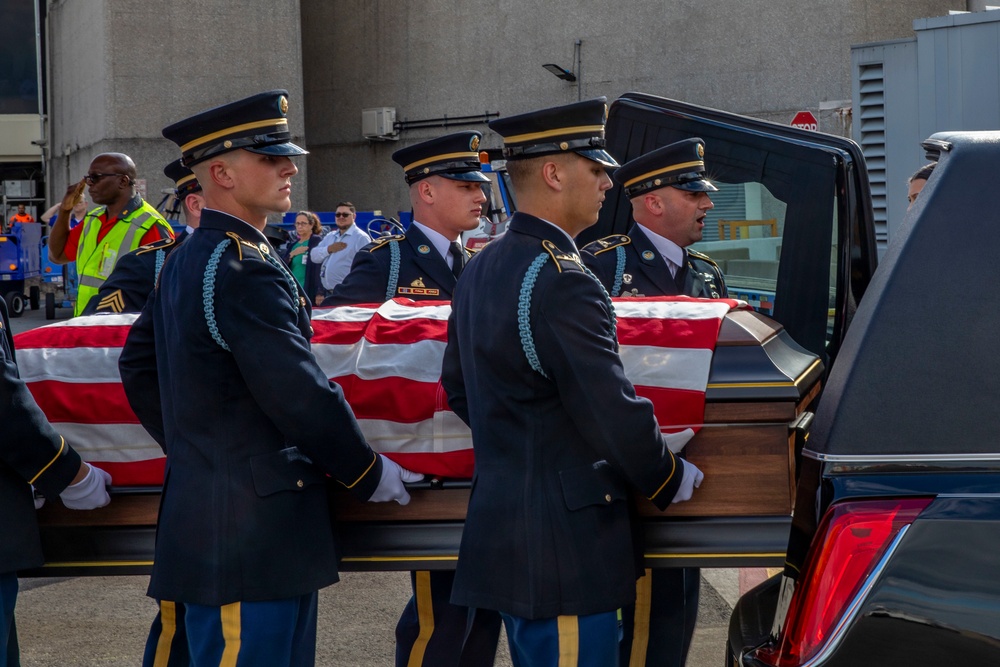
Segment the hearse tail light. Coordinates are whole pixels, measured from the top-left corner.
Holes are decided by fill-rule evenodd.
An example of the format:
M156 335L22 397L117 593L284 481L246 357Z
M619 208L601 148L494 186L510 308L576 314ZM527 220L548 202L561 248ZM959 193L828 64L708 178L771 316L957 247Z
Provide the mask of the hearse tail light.
M773 647L762 648L754 655L758 660L775 667L797 667L812 659L836 633L845 620L851 604L902 529L912 523L931 502L930 497L846 502L832 506L825 515L818 529L789 607L780 641Z

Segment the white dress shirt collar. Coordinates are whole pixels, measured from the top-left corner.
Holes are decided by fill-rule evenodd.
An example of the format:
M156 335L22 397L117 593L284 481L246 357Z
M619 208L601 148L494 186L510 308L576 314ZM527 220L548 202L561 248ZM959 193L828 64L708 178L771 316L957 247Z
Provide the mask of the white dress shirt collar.
M449 251L450 245L455 239L449 239L440 233L417 221L413 220L410 224L416 226L427 238L433 246L451 268L453 259Z
M656 249L671 267L672 274L676 273L676 269L682 266L685 260L685 250L672 241L655 233L648 228L636 222Z

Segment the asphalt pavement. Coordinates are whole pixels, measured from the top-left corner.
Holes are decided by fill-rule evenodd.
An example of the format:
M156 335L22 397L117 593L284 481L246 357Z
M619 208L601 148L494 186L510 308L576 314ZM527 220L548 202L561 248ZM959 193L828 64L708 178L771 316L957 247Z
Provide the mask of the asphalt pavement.
M121 576L115 577L47 578L22 579L16 614L24 667L135 667L140 664L148 627L156 612L154 602L145 596L147 576ZM408 574L403 572L342 573L342 581L320 592L316 665L320 667L377 667L393 665L395 623L410 594ZM725 637L729 615L741 588L745 590L753 573L732 569L702 569L700 614L687 667L718 667L724 663ZM44 308L10 320L15 333L51 323L45 320ZM511 663L505 640L502 636L495 666L510 667ZM56 321L66 320L71 314L69 309L58 309Z

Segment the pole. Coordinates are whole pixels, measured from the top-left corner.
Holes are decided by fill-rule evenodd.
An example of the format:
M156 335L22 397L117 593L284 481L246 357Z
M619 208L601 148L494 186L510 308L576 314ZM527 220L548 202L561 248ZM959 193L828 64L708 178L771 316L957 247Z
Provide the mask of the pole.
M578 101L582 101L582 40L578 38L575 42L576 68L578 95Z

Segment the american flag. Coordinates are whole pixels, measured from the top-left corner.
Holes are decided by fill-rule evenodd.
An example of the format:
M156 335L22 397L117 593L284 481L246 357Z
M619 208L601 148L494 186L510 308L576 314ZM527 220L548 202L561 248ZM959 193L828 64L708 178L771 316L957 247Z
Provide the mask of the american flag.
M411 470L436 476L470 478L473 465L472 435L464 423L449 409L440 381L440 369L447 338L448 303L397 299L378 306L352 306L314 311L312 348L318 362L329 378L341 386L370 445ZM135 314L78 317L15 335L20 373L47 417L84 458L109 470L116 486L148 486L162 483L163 454L132 413L118 375L117 361ZM615 299L621 359L638 394L653 401L656 416L673 450L678 452L700 427L704 413L705 391L719 328L726 313L742 304L734 300L710 300L679 297Z

